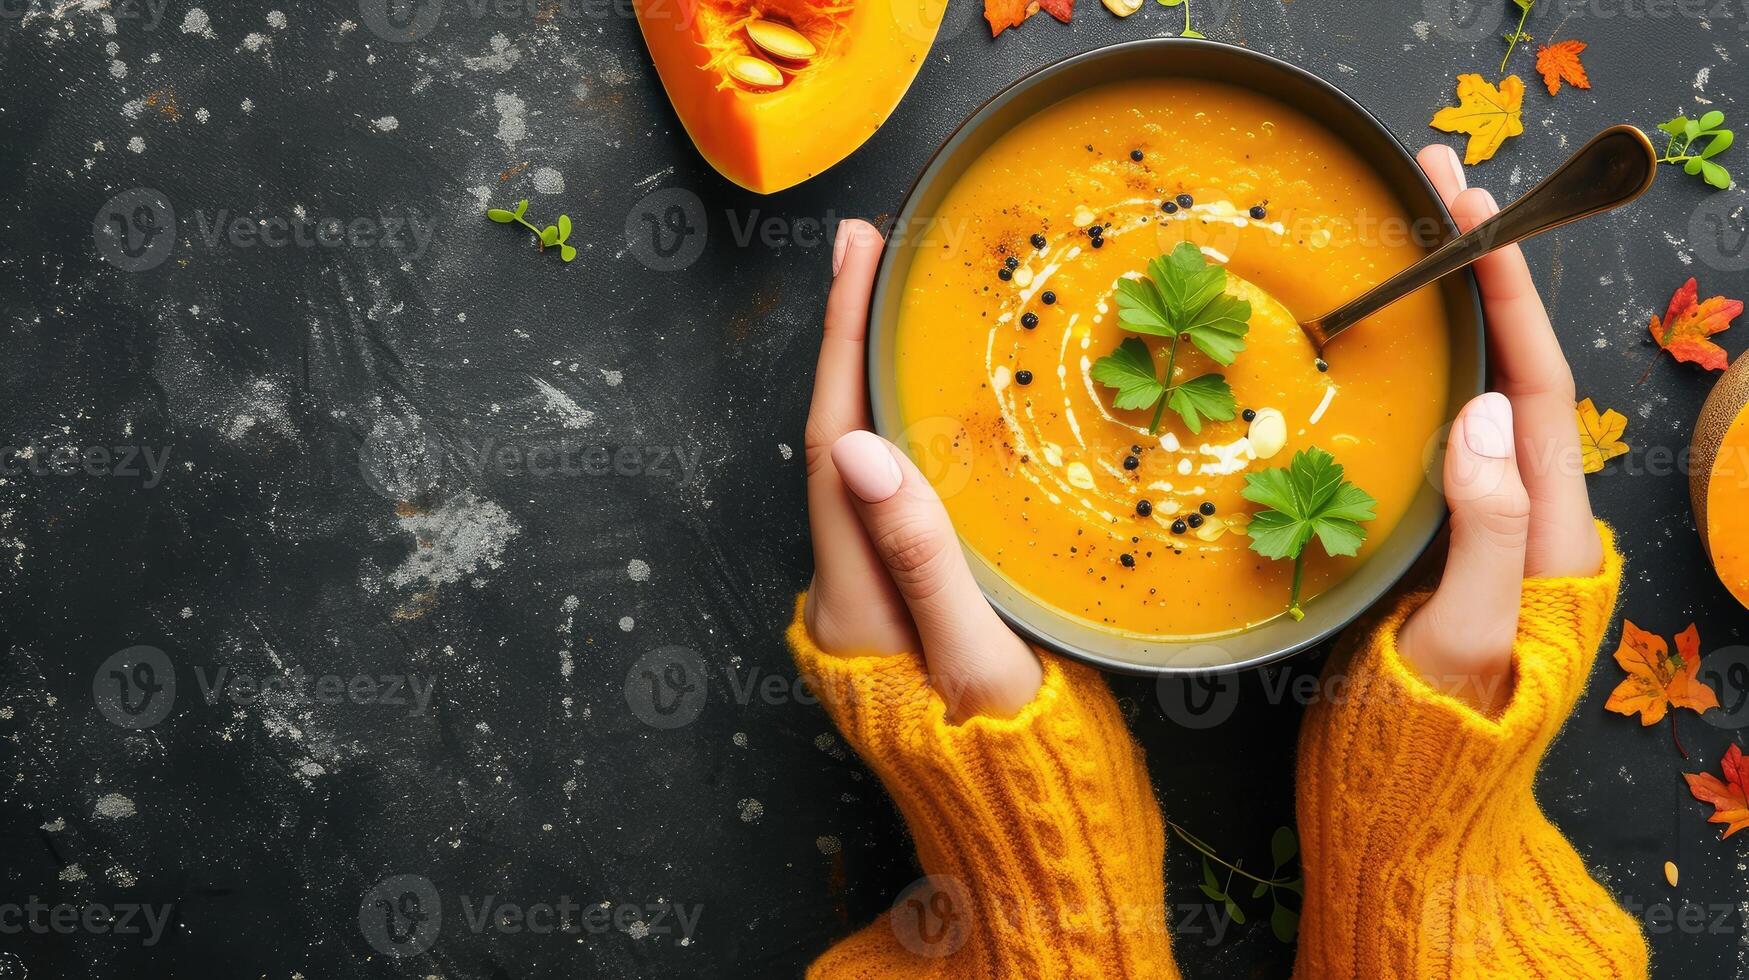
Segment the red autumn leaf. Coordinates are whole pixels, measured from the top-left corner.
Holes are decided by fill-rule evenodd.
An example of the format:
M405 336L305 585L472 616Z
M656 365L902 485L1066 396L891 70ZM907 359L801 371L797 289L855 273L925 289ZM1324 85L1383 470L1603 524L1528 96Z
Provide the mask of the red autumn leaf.
M1008 28L1018 26L1041 8L1037 0L985 0L985 16L990 25L992 37L999 35Z
M1605 706L1608 710L1627 715L1640 714L1643 727L1660 721L1671 706L1684 707L1700 712L1720 706L1716 693L1697 676L1701 658L1697 628L1693 624L1676 638L1677 653L1672 655L1663 637L1642 630L1624 619L1621 644L1613 658L1629 675L1612 692Z
M1581 89L1590 89L1587 72L1580 59L1580 54L1588 45L1584 42L1572 39L1542 46L1538 50L1536 68L1542 75L1551 97L1557 93L1563 81Z
M1728 824L1721 837L1727 837L1749 826L1749 797L1745 796L1749 788L1749 761L1736 744L1731 744L1721 765L1723 780L1709 773L1683 774L1692 794L1697 800L1714 805L1715 811L1709 818L1709 822Z
M1743 311L1744 303L1716 296L1698 303L1697 281L1691 277L1673 296L1664 319L1653 316L1650 325L1650 332L1656 342L1680 361L1695 363L1708 370L1724 370L1728 365L1728 356L1724 350L1706 338L1730 327L1730 321Z
M1070 23L1075 0L1039 0L1039 4L1042 9L1056 19L1063 23Z

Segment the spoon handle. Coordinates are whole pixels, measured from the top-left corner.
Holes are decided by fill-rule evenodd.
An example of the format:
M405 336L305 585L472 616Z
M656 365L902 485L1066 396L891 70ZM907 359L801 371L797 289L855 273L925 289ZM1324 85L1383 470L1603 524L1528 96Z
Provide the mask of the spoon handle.
M1301 324L1319 351L1340 332L1411 293L1474 262L1486 254L1570 222L1623 205L1637 198L1651 187L1657 166L1656 154L1648 138L1637 127L1618 125L1602 131L1527 193L1472 230L1453 239L1383 283L1320 318Z

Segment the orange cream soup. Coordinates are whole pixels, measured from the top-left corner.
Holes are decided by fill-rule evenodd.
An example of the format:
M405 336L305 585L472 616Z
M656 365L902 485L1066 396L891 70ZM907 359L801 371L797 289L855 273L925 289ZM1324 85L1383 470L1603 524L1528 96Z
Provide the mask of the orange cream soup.
M1023 122L984 153L952 189L905 282L898 336L899 403L906 429L899 440L940 491L963 539L1024 591L1070 615L1126 635L1184 638L1238 631L1282 614L1289 594L1292 562L1264 560L1238 527L1256 507L1240 497L1246 471L1287 465L1296 450L1315 445L1335 455L1351 479L1380 502L1360 558L1329 559L1310 544L1304 594L1310 598L1350 574L1392 530L1424 483L1423 453L1447 412L1448 326L1436 292L1424 289L1333 342L1323 374L1294 317L1322 313L1408 265L1421 254L1400 203L1364 161L1310 119L1276 102L1234 87L1199 81L1148 80L1111 84L1072 97ZM1157 435L1148 434L1149 412L1113 410L1110 390L1090 381L1090 366L1128 334L1118 322L1114 283L1186 239L1229 269L1229 289L1253 301L1247 349L1226 369L1181 343L1175 379L1217 370L1227 376L1241 408L1278 410L1286 420L1286 447L1258 460L1246 421L1206 422L1198 436L1168 411ZM1216 515L1182 534L1171 529L1207 501ZM1167 215L1160 203L1183 194L1195 204ZM1094 249L1086 228L1104 226L1103 247ZM1009 256L1019 261L1010 281L997 276ZM1145 338L1163 366L1162 338ZM1141 464L1123 468L1134 446Z

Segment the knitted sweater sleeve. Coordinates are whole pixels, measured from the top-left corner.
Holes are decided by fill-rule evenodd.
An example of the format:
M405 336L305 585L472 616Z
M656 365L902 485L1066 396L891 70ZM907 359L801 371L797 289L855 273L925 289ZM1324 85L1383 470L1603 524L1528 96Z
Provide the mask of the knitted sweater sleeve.
M1411 595L1393 605L1358 643L1338 653L1327 667L1324 689L1335 693L1309 713L1302 728L1297 773L1297 807L1306 889L1296 968L1298 977L1646 977L1648 953L1636 924L1589 874L1572 846L1545 817L1533 796L1533 780L1545 752L1583 691L1617 596L1622 564L1608 526L1598 524L1607 559L1596 577L1526 580L1513 659L1513 687L1506 708L1493 718L1431 688L1398 654L1398 629L1427 596Z
M827 951L808 971L813 980L941 977L1179 977L1169 946L1163 885L1164 825L1139 749L1098 672L1042 653L1043 685L1034 700L1012 719L977 717L954 725L926 676L921 656L838 657L820 651L805 630L799 600L788 639L803 675L844 736L879 778L897 805L915 843L923 876L899 895L889 913Z

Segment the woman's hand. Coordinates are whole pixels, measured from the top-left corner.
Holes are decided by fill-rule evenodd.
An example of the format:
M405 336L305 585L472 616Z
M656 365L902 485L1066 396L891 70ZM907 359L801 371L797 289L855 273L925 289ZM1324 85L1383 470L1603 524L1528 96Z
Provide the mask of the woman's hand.
M1485 314L1493 389L1467 404L1452 426L1444 471L1444 489L1451 511L1451 543L1443 580L1431 599L1408 620L1399 637L1400 652L1431 684L1489 711L1504 705L1510 696L1511 657L1524 577L1592 576L1603 560L1582 470L1574 413L1575 389L1572 375L1519 247L1510 245L1475 263ZM1467 231L1499 210L1486 189L1468 189L1460 160L1448 146L1431 145L1419 153L1419 162L1451 211L1460 231Z
M883 244L879 232L865 221L847 220L839 224L833 256L834 283L829 294L815 384L805 436L809 515L816 569L804 609L804 622L818 647L839 656L921 651L931 680L956 721L979 713L1010 717L1033 699L1043 678L1036 656L994 613L973 579L946 511L930 484L904 453L870 431L865 356L869 299Z

